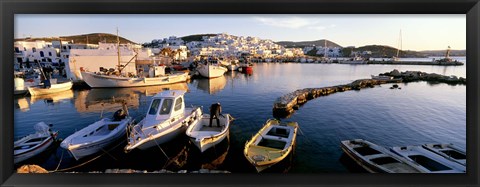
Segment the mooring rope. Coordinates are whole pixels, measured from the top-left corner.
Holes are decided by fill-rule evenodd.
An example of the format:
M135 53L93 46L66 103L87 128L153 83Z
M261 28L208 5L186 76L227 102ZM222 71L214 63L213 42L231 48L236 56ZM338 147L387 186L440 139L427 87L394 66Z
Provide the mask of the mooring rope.
M103 153L93 158L92 159L78 165L67 168L64 168L59 170L57 169L53 171L48 171L51 173L58 172L62 172L74 169L85 165L99 158L107 153L108 152L103 152ZM110 151L116 148L120 145L124 143L127 140L123 140L123 141L116 145L107 151Z

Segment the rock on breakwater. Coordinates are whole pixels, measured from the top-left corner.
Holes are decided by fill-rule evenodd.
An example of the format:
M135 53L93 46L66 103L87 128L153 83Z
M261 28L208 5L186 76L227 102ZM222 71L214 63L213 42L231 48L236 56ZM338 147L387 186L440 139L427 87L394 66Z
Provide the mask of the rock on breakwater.
M273 116L277 118L285 118L294 113L294 109L299 109L299 106L305 103L309 100L319 97L324 96L338 92L342 92L350 90L359 90L367 87L372 88L376 85L391 83L393 83L423 81L446 83L452 85L461 84L466 85L466 78L451 76L446 76L433 73L428 73L417 71L410 71L400 72L395 69L393 71L384 73L378 75L391 77L393 79L362 79L356 80L348 84L318 88L310 88L300 89L280 97L275 100L273 107Z

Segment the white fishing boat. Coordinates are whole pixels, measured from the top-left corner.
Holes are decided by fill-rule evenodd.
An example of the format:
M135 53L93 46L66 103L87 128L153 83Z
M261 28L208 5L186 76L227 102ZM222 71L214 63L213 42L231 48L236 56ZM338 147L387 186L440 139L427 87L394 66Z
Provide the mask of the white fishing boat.
M108 146L125 136L127 127L132 123L132 117L128 116L128 112L125 103L123 109L116 111L112 118L104 118L80 130L69 136L61 142L60 146L65 149L77 160L104 150Z
M24 83L25 82L23 78L15 77L14 80L14 95L23 95L27 93L28 91L27 87L26 89Z
M358 164L368 171L372 173L423 173L428 171L422 169L418 165L399 156L387 149L383 147L377 145L365 140L359 139L352 140L347 140L341 141L341 146L342 150Z
M394 78L390 76L380 75L379 76L371 75L371 78L375 80L391 80Z
M222 76L228 69L217 64L213 64L207 63L208 64L200 63L199 63L197 67L197 70L201 76L208 78L214 78Z
M121 87L136 87L147 86L162 85L178 83L187 81L188 73L186 72L181 72L172 74L168 74L168 75L164 73L161 75L149 77L128 77L120 75L109 75L101 73L89 72L85 71L81 73L83 79L90 87L95 88Z
M364 57L358 56L356 56L352 58L347 60L339 61L339 64L365 64L367 63L366 59L362 58Z
M69 81L61 83L56 83L56 81L52 81L50 87L45 87L44 83L36 86L32 86L28 87L28 92L29 90L30 95L42 95L56 93L66 91L71 89L73 85L72 81Z
M260 172L274 165L282 160L290 154L294 148L297 133L298 125L296 122L280 123L280 121L273 119L269 119L259 132L254 135L245 145L244 151L244 155L251 164L256 168L257 172Z
M229 132L230 122L229 114L222 114L218 117L220 123L218 126L216 118L212 120L212 124L210 127L210 115L204 114L198 123L195 123L189 126L185 134L190 137L190 139L194 145L198 147L202 153L213 146L224 140L227 136Z
M151 66L148 71L148 75L141 74L137 76L133 75L128 75L128 73L122 72L125 67L129 64L136 58L138 54L137 54L129 61L124 66L120 61L121 58L119 49L120 43L117 30L117 54L118 58L117 62L118 64L116 68L112 69L112 71L102 68L103 71L97 72L81 71L82 78L90 87L95 88L122 87L137 87L144 86L163 85L177 83L182 82L186 82L188 77L188 72L182 72L170 74L165 74L165 66L162 66L154 64L152 68Z
M466 151L452 144L424 144L423 147L427 149L448 159L466 166Z
M55 140L59 132L52 132L49 126L43 122L41 122L34 125L35 133L24 137L14 142L14 163L16 164L26 160L35 156L45 151Z
M237 71L239 67L240 66L236 63L232 63L226 66L229 71Z
M143 150L156 146L169 141L182 134L184 134L188 126L196 123L201 119L202 111L200 107L185 108L184 97L185 91L181 90L167 90L159 93L153 97L145 118L133 127L129 129L128 143L124 150L128 152L136 148Z
M447 159L420 146L404 146L402 147L392 147L391 150L395 153L412 162L416 163L425 170L429 171L428 173L466 173L466 167L458 163Z

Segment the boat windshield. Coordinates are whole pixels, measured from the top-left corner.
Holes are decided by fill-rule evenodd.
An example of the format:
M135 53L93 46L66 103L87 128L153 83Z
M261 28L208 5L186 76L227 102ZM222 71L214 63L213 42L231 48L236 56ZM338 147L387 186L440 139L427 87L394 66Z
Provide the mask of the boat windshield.
M161 99L156 99L154 100L153 100L148 114L151 115L156 115L161 101Z
M169 114L172 107L173 101L172 99L164 99L164 100L161 107L160 112L159 114L162 115Z

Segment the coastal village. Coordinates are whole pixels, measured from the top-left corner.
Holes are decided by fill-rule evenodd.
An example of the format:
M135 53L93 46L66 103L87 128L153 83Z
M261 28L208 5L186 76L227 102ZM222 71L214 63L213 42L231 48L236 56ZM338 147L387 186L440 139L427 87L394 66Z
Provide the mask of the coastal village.
M14 43L15 85L14 92L19 98L28 94L32 96L53 94L77 88L122 88L169 85L179 83L184 83L192 79L213 79L224 76L229 70L251 75L255 68L255 63L312 63L357 65L378 64L460 66L464 63L450 58L450 48L446 49L444 57L430 61L401 61L400 48L394 56L375 57L375 52L346 50L324 39L324 46L285 47L271 40L248 36L235 36L224 33L207 35L195 35L181 38L173 36L161 39L156 39L142 45L128 42L119 36L117 31L115 42L105 40L92 45L86 35L85 42L67 41L50 38L50 41L25 39ZM123 150L126 154L134 151L158 148L168 157L160 146L169 142L181 135L186 135L194 146L202 153L213 149L228 137L230 126L238 116L231 116L227 110L222 113L221 103L213 103L209 108L209 113L202 110L203 106L186 106L185 101L186 91L173 89L162 91L152 97L145 117L139 122L134 121L125 103L109 118L103 118L68 136L59 143L60 147L66 150L77 161L105 152L105 148L120 140L126 140ZM433 81L441 83L467 85L464 77L448 76L417 71L401 72L395 69L390 72L372 76L368 79L357 80L349 84L327 87L296 90L273 101L273 114L276 119L268 119L258 132L246 141L243 152L245 159L259 172L270 169L288 159L297 144L296 136L301 132L298 122L286 122L278 120L287 117L309 100L338 92L357 90L382 84L421 81ZM417 146L384 148L366 140L357 139L340 141L342 150L368 172L399 173L466 173L466 152L450 144L426 144ZM16 141L14 157L16 164L22 163L46 150L57 141L58 132L42 121L34 125L35 134L31 134ZM18 172L49 172L32 166L21 166ZM112 169L106 173L136 173L143 172L129 169ZM230 173L227 171L207 170L201 169L190 173ZM419 154L424 160L411 158L411 154ZM152 173L170 173L173 171L161 170ZM389 89L401 89L396 83ZM430 161L438 162L436 166L431 166ZM187 173L182 170L177 173Z

